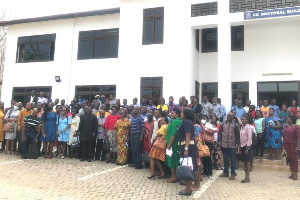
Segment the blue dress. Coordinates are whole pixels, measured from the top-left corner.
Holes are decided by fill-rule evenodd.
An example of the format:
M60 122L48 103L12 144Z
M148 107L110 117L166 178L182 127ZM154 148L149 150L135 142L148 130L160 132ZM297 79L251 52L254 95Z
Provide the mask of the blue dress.
M63 119L60 117L58 117L56 123L58 125L59 139L58 137L59 142L69 142L69 136L70 128L65 131L64 133L60 133L60 131L62 131L67 128L67 126L71 124L72 120L71 117L67 116L67 117Z
M44 142L52 142L56 141L56 122L57 116L56 118L56 113L51 111L47 114L47 118L45 122L44 123L44 131L46 135L46 137L43 137L43 135L40 136L40 140ZM41 119L43 122L45 118L44 113L41 117Z
M269 117L265 119L266 126L265 139L264 146L265 148L269 148L271 147L275 149L280 148L281 146L281 136L280 129L275 129L271 127L270 127L269 123L273 123L273 126L276 126L276 122L279 121L281 124L281 119L277 117Z

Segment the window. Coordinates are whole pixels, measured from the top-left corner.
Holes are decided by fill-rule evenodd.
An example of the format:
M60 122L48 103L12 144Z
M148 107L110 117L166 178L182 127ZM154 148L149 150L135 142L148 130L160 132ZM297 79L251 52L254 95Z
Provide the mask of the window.
M151 97L153 99L154 103L158 103L159 99L162 95L163 79L162 77L144 77L146 78L141 78L141 99L144 98L148 101Z
M26 102L26 98L31 95L31 91L34 90L36 91L36 96L39 96L39 93L40 91L44 91L45 95L52 92L52 87L50 86L37 86L33 87L14 87L13 89L12 96L12 100L16 100L17 102L21 102L25 103Z
M161 44L163 43L163 39L164 19L164 9L165 8L162 7L158 8L144 9L143 24L143 43L144 45L149 44Z
M243 104L245 104L249 97L249 82L232 82L232 101L233 103L235 99L241 100Z
M210 99L208 100L211 101L213 97L217 97L218 95L218 83L202 83L202 97L205 96L206 96Z
M232 26L231 29L231 50L234 51L244 51L244 26Z
M94 100L96 95L105 95L107 98L110 95L116 96L116 85L86 85L84 86L76 86L75 89L75 96L78 97L79 95L86 99L90 102Z
M202 29L202 53L218 52L218 29L216 28L211 28L207 29ZM231 29L231 50L234 51L244 51L244 26L232 26Z
M103 30L83 31L79 32L78 56L78 60L89 59L113 58L118 58L119 35L119 29L105 29L107 30Z
M52 61L54 60L54 56L55 44L56 34L47 34L45 35L29 36L19 37L18 40L17 55L16 62L18 63L35 62Z

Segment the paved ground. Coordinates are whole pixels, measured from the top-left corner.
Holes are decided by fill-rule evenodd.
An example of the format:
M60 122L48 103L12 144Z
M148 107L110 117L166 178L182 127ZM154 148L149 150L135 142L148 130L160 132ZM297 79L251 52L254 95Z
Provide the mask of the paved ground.
M201 181L202 189L189 198L177 196L178 191L184 188L178 184L171 184L167 183L163 180L149 180L146 178L149 174L148 169L139 170L135 170L126 166L119 167L115 165L96 161L89 163L73 159L66 159L62 160L56 159L21 160L19 157L7 155L0 153L0 199L32 199L36 200L41 199L210 199L215 200L230 199L255 199L259 200L268 199L276 199L280 200L287 199L295 200L300 199L300 181L292 181L287 178L289 174L282 172L277 172L255 171L251 174L251 184L241 184L240 181L243 177L243 171L238 171L238 176L236 181L230 181L227 179L216 177L222 171L215 171L212 179Z

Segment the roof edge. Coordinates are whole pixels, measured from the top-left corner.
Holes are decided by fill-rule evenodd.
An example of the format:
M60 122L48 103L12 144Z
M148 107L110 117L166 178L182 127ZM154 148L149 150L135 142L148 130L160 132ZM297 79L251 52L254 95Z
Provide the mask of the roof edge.
M47 16L31 18L21 19L8 21L4 21L0 22L0 26L7 26L11 25L28 23L37 22L47 21L64 19L75 18L92 16L103 15L120 13L120 8L113 8L109 9L97 10L90 11L78 12L72 13L62 14Z

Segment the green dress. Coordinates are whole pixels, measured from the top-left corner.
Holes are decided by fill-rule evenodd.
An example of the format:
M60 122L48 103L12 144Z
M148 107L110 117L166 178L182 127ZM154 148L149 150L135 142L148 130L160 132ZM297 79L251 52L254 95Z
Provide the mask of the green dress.
M175 139L172 145L172 149L173 153L171 157L167 156L166 157L166 162L168 167L172 169L176 169L179 165L179 150L178 141L175 137ZM171 136L176 136L177 134L177 129L178 129L182 122L179 118L175 118L170 124L167 129L167 136L166 134L167 145L169 145L170 144Z

